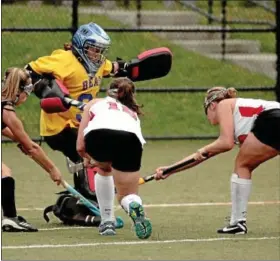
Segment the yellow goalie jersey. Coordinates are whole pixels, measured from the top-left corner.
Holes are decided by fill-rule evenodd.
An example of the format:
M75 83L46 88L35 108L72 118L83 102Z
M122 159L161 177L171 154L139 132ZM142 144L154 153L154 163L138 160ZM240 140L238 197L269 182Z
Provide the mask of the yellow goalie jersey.
M96 97L96 95L99 91L102 78L110 73L112 69L112 61L106 60L93 78L89 76L83 66L72 53L72 51L65 51L61 49L55 51L49 56L44 56L39 58L35 61L30 62L29 64L34 71L39 74L52 74L57 79L63 82L63 83L69 91L71 97L82 102L86 102ZM81 111L74 107L71 107L68 111L61 113L48 114L41 110L40 127L40 136L52 136L59 133L66 127L78 127L81 119Z

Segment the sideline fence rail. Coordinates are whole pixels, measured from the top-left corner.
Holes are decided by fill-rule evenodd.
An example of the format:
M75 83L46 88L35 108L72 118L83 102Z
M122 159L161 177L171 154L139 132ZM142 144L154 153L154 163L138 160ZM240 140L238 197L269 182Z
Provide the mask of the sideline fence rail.
M220 1L208 0L208 10L203 9L193 4L196 1L175 1L180 3L208 20L208 24L219 24L219 28L192 28L178 28L156 27L143 26L143 15L142 15L144 0L133 0L125 2L128 5L134 1L136 6L136 26L129 28L122 28L108 27L103 29L110 33L133 33L133 34L150 32L151 33L166 33L170 32L175 33L221 33L221 52L223 59L226 54L226 44L227 34L232 33L275 33L277 62L276 63L277 75L275 87L269 86L251 87L237 88L238 92L260 91L271 92L275 92L278 100L280 102L280 26L280 1L275 0L275 8L264 5L258 1L248 0L248 1L261 7L270 13L275 14L275 18L276 24L269 21L263 20L229 19L228 7L229 1L225 0ZM54 6L60 5L64 2L68 2L67 6L70 12L69 19L62 27L40 27L34 23L32 26L24 27L19 23L20 26L6 26L1 29L2 33L33 33L61 33L75 33L79 25L79 6L87 1L76 0L60 1L53 0ZM183 87L171 88L167 87L157 88L145 87L136 89L140 93L199 93L207 91L208 87ZM188 135L183 135L177 136L172 135L168 136L146 136L147 140L175 140L212 139L216 138L215 136L203 135L192 136ZM220 15L214 15L214 10L213 5L219 3L221 10ZM16 0L4 0L2 4L9 2L10 6L20 2ZM228 28L228 26L233 24L240 25L246 25L246 27L240 28ZM4 144L12 141L2 140ZM101 92L105 92L105 88L101 88ZM248 25L254 25L250 29ZM38 137L35 141L41 141Z

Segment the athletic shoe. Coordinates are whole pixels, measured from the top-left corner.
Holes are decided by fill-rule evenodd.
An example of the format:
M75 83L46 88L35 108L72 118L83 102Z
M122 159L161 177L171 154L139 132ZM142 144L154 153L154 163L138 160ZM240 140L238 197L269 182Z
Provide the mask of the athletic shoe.
M234 225L230 225L226 227L222 228L218 230L217 229L217 233L224 234L247 234L247 228L246 221L240 221L238 222Z
M124 227L124 223L123 219L119 216L117 218L116 216L115 223L115 227L116 229L120 229Z
M5 232L38 232L38 229L33 226L29 223L22 217L20 216L16 216L18 217L10 218L4 217L4 219L2 221L2 231Z
M102 235L108 236L112 235L116 235L115 226L114 222L110 221L106 221L108 222L105 222L101 224L100 223L99 230L99 234Z
M152 227L151 223L149 219L145 217L143 206L136 202L131 202L129 205L129 215L131 219L132 219L134 223L135 229L136 234L139 239L145 239L149 238L152 232Z

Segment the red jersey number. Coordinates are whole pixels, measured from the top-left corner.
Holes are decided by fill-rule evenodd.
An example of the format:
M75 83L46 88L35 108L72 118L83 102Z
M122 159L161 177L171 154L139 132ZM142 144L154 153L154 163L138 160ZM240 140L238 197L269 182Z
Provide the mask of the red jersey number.
M130 115L133 119L137 120L137 114L128 108L127 106L123 105L122 106L122 111ZM120 110L117 105L117 103L113 102L108 102L109 106L109 109L116 110Z

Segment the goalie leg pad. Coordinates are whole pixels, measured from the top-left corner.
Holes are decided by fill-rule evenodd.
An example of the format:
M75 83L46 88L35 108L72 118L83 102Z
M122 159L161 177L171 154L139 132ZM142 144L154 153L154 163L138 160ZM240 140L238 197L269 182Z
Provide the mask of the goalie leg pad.
M64 112L68 110L72 106L65 103L58 97L51 97L49 98L43 98L40 102L40 107L47 113L55 113Z
M97 172L93 169L89 169L83 168L83 169L74 174L74 185L76 190L80 193L86 198L92 200L97 201L96 197L95 188L94 177L96 173Z
M83 204L79 204L79 200L70 194L66 192L61 192L55 204L47 207L44 211L43 215L45 220L49 222L48 212L51 212L66 225L71 225L90 226L99 227L101 220L101 216L94 216L90 210L85 206ZM96 207L98 202L91 201Z
M75 163L72 161L71 161L69 157L66 157L66 163L68 170L71 174L74 174L79 171L83 169L84 167L84 166L83 162Z

